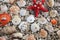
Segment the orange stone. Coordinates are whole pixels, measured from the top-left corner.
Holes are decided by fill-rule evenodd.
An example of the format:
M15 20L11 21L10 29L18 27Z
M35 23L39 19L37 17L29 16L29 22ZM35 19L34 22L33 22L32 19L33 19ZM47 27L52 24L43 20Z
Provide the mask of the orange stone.
M51 22L54 26L55 25L57 24L57 20L56 19L52 19Z
M11 20L11 16L7 13L2 13L4 14L0 14L0 26L4 26L5 25Z

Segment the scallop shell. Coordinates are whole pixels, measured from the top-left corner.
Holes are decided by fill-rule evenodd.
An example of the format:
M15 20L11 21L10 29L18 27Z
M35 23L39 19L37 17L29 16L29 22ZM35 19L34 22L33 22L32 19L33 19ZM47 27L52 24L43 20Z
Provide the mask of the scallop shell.
M43 29L41 29L40 34L39 32L40 37L45 38L47 37L47 31Z
M54 0L48 0L47 4L49 7L53 7L54 5Z
M4 27L1 31L2 33L9 34L13 33L17 31L15 27Z
M15 33L14 34L13 32L12 37L18 38L16 37L21 38L23 37L23 34L19 32Z

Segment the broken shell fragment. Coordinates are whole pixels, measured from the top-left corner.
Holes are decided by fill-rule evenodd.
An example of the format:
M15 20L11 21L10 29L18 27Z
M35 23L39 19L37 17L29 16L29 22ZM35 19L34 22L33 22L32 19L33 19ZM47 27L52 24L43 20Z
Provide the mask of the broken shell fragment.
M28 31L29 27L28 29L28 23L26 22L21 22L19 26L17 27L22 31Z
M30 23L34 22L35 19L33 15L29 15L31 16L28 16L26 20L28 20L26 21Z
M53 32L54 30L51 24L46 24L45 28L50 32Z
M58 13L56 10L51 10L50 13L50 17L56 17Z
M60 30L59 31L58 29L57 34L60 38Z
M20 10L20 8L16 5L12 5L10 8L10 12L14 14L18 13Z
M32 32L36 32L39 31L40 28L38 24L34 23L32 24L31 25L31 30Z
M47 22L47 20L43 17L39 18L38 19L38 23L42 24L46 24Z
M7 12L8 8L6 5L1 5L1 11L3 12Z
M49 7L53 7L54 5L54 0L48 0L47 4Z
M18 25L21 21L22 20L18 17L20 16L15 15L17 16L14 16L13 20L12 18L12 22L14 25Z
M15 27L4 27L1 31L2 33L9 34L13 33L17 31Z
M16 37L21 38L23 37L23 34L18 32L19 33L14 33L13 32L12 37L18 38Z
M17 1L18 6L20 7L24 7L26 4L27 3L23 0L19 0L21 1Z
M39 32L40 37L45 38L47 37L47 31L43 29L41 29L40 34Z
M26 39L27 40L36 40L33 34L29 35Z

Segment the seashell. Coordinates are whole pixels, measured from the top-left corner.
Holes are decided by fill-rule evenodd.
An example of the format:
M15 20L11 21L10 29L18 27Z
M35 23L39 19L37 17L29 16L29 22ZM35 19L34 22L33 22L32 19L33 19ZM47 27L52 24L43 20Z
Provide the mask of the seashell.
M50 17L56 17L58 13L57 10L51 10L50 13Z
M58 29L57 34L60 38L60 30L59 31Z
M20 11L20 8L16 5L12 5L9 10L10 10L11 13L16 14Z
M31 30L32 32L36 32L39 31L40 28L38 24L34 23L32 24L31 25Z
M8 11L8 7L5 5L1 5L1 11L3 12L7 12Z
M18 39L12 39L15 40L20 40Z
M41 31L39 33L40 37L45 38L47 37L47 31L43 29L41 29Z
M36 40L33 34L29 35L26 39L27 40Z
M57 20L55 19L51 19L51 23L54 25L58 24L57 23Z
M11 3L15 3L13 2L17 0L5 0L2 2L4 2L13 4Z
M44 17L47 17L49 13L47 12L42 12L42 15L44 15Z
M12 22L14 25L18 25L21 21L21 20L16 14L12 20Z
M23 37L23 34L18 32L19 33L14 33L13 32L12 37L18 38L16 37L21 38Z
M26 20L28 20L26 21L30 23L34 22L35 19L33 15L29 15L31 16L28 16Z
M19 26L17 27L22 31L28 31L29 27L28 29L28 23L26 22L21 22Z
M15 27L4 27L1 31L2 33L9 34L13 33L17 31Z
M50 32L53 32L54 30L51 24L46 24L45 28Z
M11 16L7 13L4 12L3 14L0 14L0 26L4 26L8 23L10 22L11 18Z
M19 0L21 1L17 1L18 6L20 7L24 7L26 4L27 3L23 0Z
M0 40L6 40L6 38L4 37L0 37Z
M47 22L47 20L43 17L39 18L38 19L38 23L42 24L46 24Z
M27 14L27 13L26 9L21 9L20 12L21 17L22 16L26 16Z
M47 4L49 7L53 7L54 5L54 0L48 0Z

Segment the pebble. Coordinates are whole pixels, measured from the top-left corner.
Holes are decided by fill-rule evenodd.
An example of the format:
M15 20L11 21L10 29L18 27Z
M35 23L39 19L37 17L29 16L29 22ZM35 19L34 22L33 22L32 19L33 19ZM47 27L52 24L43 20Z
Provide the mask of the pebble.
M15 25L19 25L21 21L21 17L20 19L18 15L15 15L13 19L12 18L12 23Z
M31 25L31 30L32 32L36 32L39 31L40 28L38 24L34 23L32 24Z
M26 20L28 21L26 22L33 23L35 19L33 15L29 15Z
M21 1L17 1L18 6L20 7L24 7L26 4L27 3L23 0L19 0Z
M44 38L48 37L46 36L48 35L46 30L42 29L41 29L39 33L40 37Z

